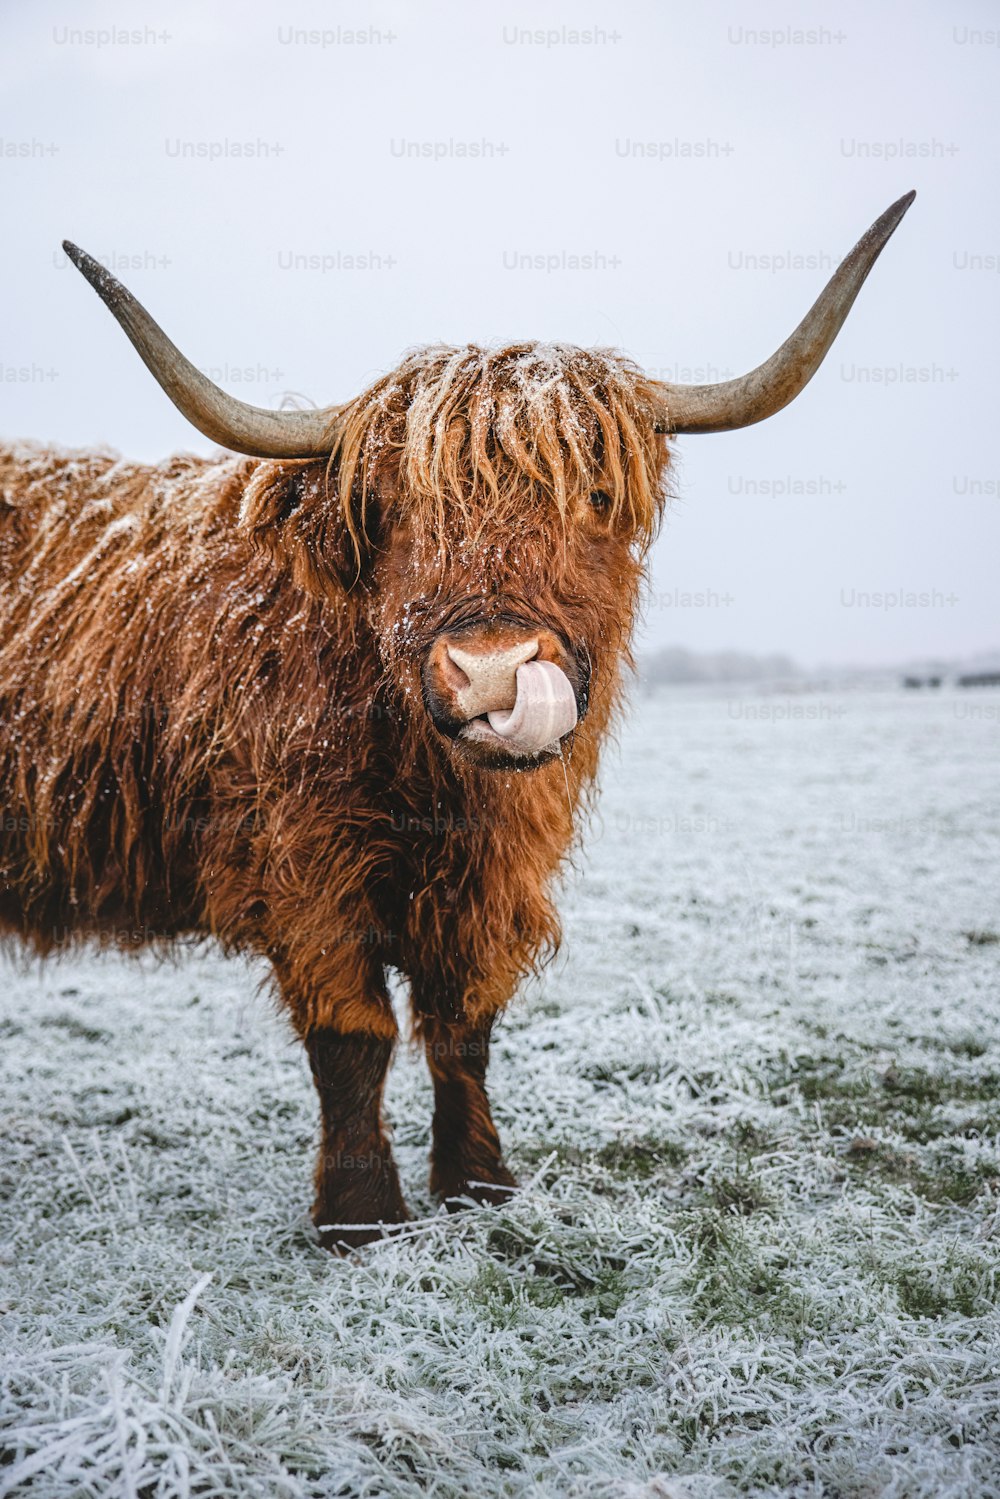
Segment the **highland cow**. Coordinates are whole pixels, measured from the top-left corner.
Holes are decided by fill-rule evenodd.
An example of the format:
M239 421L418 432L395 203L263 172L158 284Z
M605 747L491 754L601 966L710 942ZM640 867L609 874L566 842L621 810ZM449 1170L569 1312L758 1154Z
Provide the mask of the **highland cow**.
M350 404L321 411L260 411L228 397L190 365L128 292L79 249L66 246L170 397L204 434L242 456L176 457L156 466L23 444L0 448L0 929L43 954L78 938L120 947L200 936L268 958L284 1005L307 1049L323 1120L313 1216L328 1246L358 1246L407 1218L380 1107L397 1028L386 985L387 969L404 976L434 1084L431 1186L449 1204L496 1201L512 1190L485 1087L491 1028L523 977L554 951L560 933L550 891L595 778L600 748L619 705L646 554L661 515L671 434L733 429L762 419L792 400L817 368L912 194L891 208L856 246L793 336L757 371L716 386L665 386L616 354L526 343L498 349L436 347L413 355Z

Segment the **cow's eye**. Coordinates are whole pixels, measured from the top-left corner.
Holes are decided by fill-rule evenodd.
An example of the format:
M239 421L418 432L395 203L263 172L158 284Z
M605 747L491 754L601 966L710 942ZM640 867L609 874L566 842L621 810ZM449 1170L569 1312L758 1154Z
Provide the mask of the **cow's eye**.
M597 490L590 494L589 501L592 508L599 513L605 513L611 510L612 506L612 499L605 491Z

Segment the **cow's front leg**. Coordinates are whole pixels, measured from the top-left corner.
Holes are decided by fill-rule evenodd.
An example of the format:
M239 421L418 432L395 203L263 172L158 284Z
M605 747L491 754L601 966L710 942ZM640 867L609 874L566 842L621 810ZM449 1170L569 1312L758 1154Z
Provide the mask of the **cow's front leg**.
M394 1045L392 1038L364 1031L342 1032L321 1025L308 1031L305 1041L321 1108L322 1139L316 1170L313 1214L324 1248L353 1248L380 1238L386 1226L404 1222L408 1216L390 1146L384 1131L381 1112L383 1089Z
M313 1214L324 1248L354 1248L380 1238L385 1228L405 1221L408 1216L382 1115L383 1090L398 1031L378 955L355 941L329 939L323 948L293 963L285 951L271 954L283 1000L304 1043L320 1102L321 1144L316 1166Z
M508 1200L517 1183L504 1163L498 1135L492 1117L485 1083L493 1018L477 1024L423 1017L418 1022L433 1083L435 1100L431 1160L431 1190L442 1197L450 1209L461 1207L460 1197L493 1204Z

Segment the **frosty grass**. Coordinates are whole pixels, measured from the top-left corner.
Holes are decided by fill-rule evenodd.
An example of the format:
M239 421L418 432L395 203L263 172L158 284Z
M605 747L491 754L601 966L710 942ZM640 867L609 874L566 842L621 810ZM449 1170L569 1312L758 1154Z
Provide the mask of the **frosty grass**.
M3 961L0 1036L0 1495L69 1496L605 1496L701 1499L734 1494L945 1499L1000 1495L1000 1195L1000 881L998 877L1000 693L856 691L794 698L683 689L639 701L606 765L604 796L563 901L567 937L562 956L513 1006L498 1031L491 1092L511 1162L527 1188L507 1208L443 1216L425 1190L431 1092L422 1063L403 1047L391 1075L388 1106L414 1223L404 1235L340 1262L317 1249L307 1213L317 1110L304 1055L247 966L197 948L173 965L80 953L41 969Z

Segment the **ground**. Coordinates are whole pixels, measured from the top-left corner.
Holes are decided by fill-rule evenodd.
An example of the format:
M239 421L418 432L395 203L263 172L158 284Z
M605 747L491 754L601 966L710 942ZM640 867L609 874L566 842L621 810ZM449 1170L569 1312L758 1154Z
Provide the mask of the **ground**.
M582 1499L715 1499L738 1494L840 1499L965 1499L1000 1494L1000 921L998 887L1000 693L860 691L790 696L677 689L638 702L608 762L603 799L565 894L565 952L505 1017L491 1070L495 1113L525 1190L505 1208L444 1217L426 1194L429 1083L408 1050L395 1063L388 1100L405 1187L418 1218L405 1235L340 1261L318 1250L306 1211L317 1115L304 1057L248 968L202 949L174 964L78 955L42 969L0 968L0 1495L81 1496L578 1496Z

